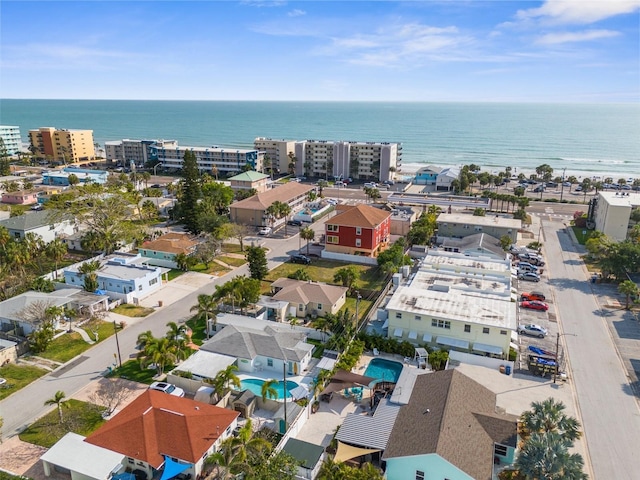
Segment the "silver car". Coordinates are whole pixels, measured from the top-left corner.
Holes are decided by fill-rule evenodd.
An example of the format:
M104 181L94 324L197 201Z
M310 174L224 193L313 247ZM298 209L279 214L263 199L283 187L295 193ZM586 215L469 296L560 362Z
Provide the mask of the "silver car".
M518 279L527 281L538 282L540 281L540 277L538 274L531 272L521 272L519 271L518 275Z
M533 336L540 338L544 338L548 333L547 329L543 327L536 324L527 324L525 325L520 325L518 328L518 333Z

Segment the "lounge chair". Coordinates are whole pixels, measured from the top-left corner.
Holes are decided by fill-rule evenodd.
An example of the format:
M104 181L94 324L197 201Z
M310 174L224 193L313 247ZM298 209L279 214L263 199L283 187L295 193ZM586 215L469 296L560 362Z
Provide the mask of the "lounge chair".
M379 356L379 354L380 354L378 349L377 348L373 348L373 355L375 356Z

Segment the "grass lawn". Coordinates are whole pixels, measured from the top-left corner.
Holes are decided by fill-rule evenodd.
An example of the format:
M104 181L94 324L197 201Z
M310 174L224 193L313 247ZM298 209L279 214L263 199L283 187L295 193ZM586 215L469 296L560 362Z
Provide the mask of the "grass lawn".
M365 316L373 302L369 300L361 299L358 306L358 322L360 322ZM347 297L344 306L340 309L343 311L348 308L351 314L355 315L356 309L356 298L351 297Z
M206 327L204 318L201 319L196 316L187 321L186 324L192 331L192 340L194 344L198 345L202 345L206 339L205 327Z
M98 342L103 340L109 337L115 333L114 326L113 322L109 322L98 320L93 320L81 326L87 333L91 339L95 340L95 334L94 332L98 331Z
M0 401L16 391L19 390L47 373L47 370L29 365L18 365L11 363L0 368L0 378L6 379L6 383L0 386Z
M122 304L112 310L113 312L131 317L144 317L154 312L154 308L149 308L138 306L131 304Z
M185 273L185 271L177 269L172 269L167 273L168 281L169 281L173 280L178 277Z
M45 352L37 354L40 357L64 363L81 354L92 346L83 340L79 333L74 332L70 334L65 334L55 339L50 343ZM94 337L91 333L90 337Z
M239 244L231 243L226 243L222 245L222 251L226 253L234 253L241 254L245 253L240 250L240 246Z
M320 259L313 259L311 264L307 266L287 262L270 271L265 280L274 281L279 278L286 277L293 273L300 268L304 268L310 276L311 280L331 284L336 284L333 280L335 273L340 269L350 265L345 263L335 261ZM381 290L384 284L385 276L381 274L378 266L357 265L351 264L360 272L360 278L358 282L359 288L374 290Z
M247 263L246 259L226 256L218 256L217 259L229 265L234 267L238 267L243 265Z
M72 399L69 399L62 408L63 422L59 423L59 417L57 407L52 411L32 424L19 435L20 440L33 444L42 446L47 448L51 447L67 433L71 431L81 435L86 436L93 432L105 422L101 415L100 409L96 405Z
M307 338L307 343L315 345L316 348L314 349L313 358L322 358L322 355L324 351L324 345L321 341L313 339Z
M585 227L580 227L572 226L573 231L578 241L581 245L584 245L594 231L595 230L589 230ZM582 233L585 232L587 233Z
M199 263L192 267L191 271L208 274L219 274L221 275L229 272L230 270L214 262L210 263L208 269L203 263Z
M118 377L134 381L145 384L150 384L154 382L153 378L157 372L155 368L152 369L148 368L142 370L139 363L137 360L133 359L122 364L122 367L115 369L108 377ZM167 366L164 371L169 371L174 367Z

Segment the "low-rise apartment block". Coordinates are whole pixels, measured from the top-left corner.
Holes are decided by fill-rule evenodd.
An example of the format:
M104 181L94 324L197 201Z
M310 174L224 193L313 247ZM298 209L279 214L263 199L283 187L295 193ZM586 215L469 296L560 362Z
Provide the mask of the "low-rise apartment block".
M512 333L517 329L516 303L512 301L510 263L508 259L497 259L470 257L459 254L439 251L429 253L422 261L416 273L411 276L408 281L398 287L386 307L388 315L388 336L400 340L406 340L417 345L423 344L466 352L473 352L504 358L508 355Z
M512 243L516 243L518 231L522 225L521 220L510 218L501 217L497 215L476 216L471 214L449 213L441 213L438 217L436 221L438 228L438 241L441 242L441 237L454 237L461 238L480 233L484 233L492 236L498 239L505 235L511 238Z
M627 238L629 231L637 222L631 220L631 215L633 210L640 208L640 194L633 192L622 192L600 191L590 205L589 213L589 217L595 224L595 229L602 232L611 238L619 242L623 241Z

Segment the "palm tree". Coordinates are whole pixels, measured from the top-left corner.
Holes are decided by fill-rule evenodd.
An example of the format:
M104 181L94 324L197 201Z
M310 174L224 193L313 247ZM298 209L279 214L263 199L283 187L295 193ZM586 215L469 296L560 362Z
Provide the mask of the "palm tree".
M278 392L274 385L278 385L279 381L275 379L271 379L264 382L261 388L262 401L266 401L267 398L271 398L275 399L278 398Z
M521 476L528 480L584 480L589 477L583 472L584 462L581 454L570 454L569 449L574 444L557 431L549 433L534 433L524 444L516 461L515 466Z
M252 423L249 418L246 423L239 430L237 435L231 443L235 456L240 462L245 462L249 456L256 457L267 451L271 448L271 444L265 439L261 437L257 437L253 435L252 427Z
M237 389L241 387L241 383L239 378L235 372L238 371L238 367L235 365L228 365L225 369L220 371L216 376L222 384L224 388L229 388L230 384L234 385Z
M320 317L313 321L313 327L314 327L316 331L320 331L322 334L322 341L325 342L325 337L326 333L330 331L330 322L324 317Z
M55 277L57 278L58 265L60 261L62 261L67 253L67 245L61 239L57 238L47 244L45 248L48 257L54 260L55 264Z
M209 322L211 317L213 320L213 326L216 327L217 300L211 295L201 294L197 296L198 304L191 307L190 311L196 311L199 319L204 317L207 339L210 339L210 329Z
M630 280L626 280L621 282L618 287L618 291L626 296L626 304L625 309L629 310L630 306L631 297L633 296L637 297L639 291L638 287L636 283Z
M166 365L177 361L176 348L168 338L153 338L147 341L142 351L138 353L137 357L142 368L145 368L149 365L154 364L159 375L163 374Z
M48 406L56 405L58 412L59 419L59 423L63 422L62 406L68 408L69 404L65 400L66 397L64 392L59 390L55 393L54 397L51 398L45 401L43 405Z
M309 255L309 242L314 240L315 236L315 231L310 227L305 227L300 230L299 234L302 239L306 240L307 244L306 243L307 251L307 255Z
M185 332L185 326L180 326L175 322L170 321L165 325L170 328L165 335L170 341L175 342L180 340L183 336Z
M541 402L531 402L532 409L523 413L520 418L520 435L524 439L535 433L543 433L558 432L564 438L568 440L573 441L581 437L580 424L576 419L565 414L565 405L551 397Z

